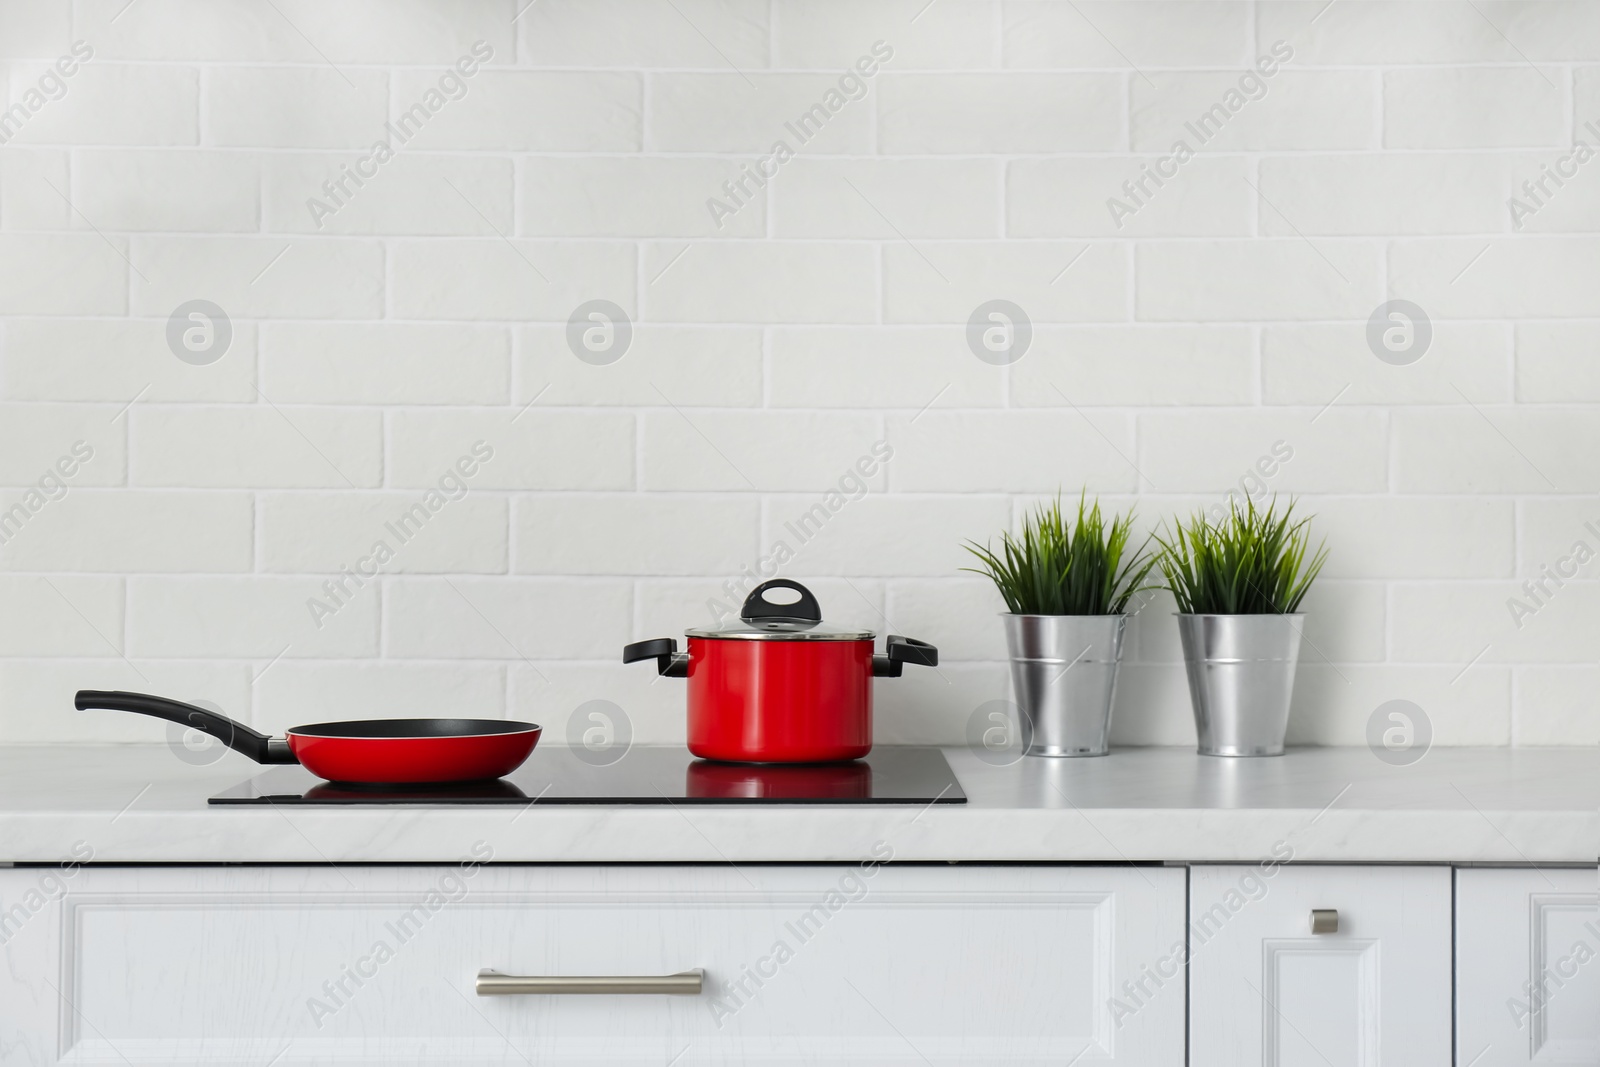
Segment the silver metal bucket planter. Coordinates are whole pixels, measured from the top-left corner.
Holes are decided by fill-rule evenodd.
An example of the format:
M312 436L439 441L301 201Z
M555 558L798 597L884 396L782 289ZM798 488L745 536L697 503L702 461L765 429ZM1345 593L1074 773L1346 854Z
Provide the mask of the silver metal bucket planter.
M1179 614L1177 618L1185 657L1200 754L1233 757L1282 755L1284 745L1304 618L1302 614L1217 615Z
M1029 755L1060 757L1105 755L1108 750L1110 721L1126 619L1126 615L1066 616L1003 614L1014 687Z

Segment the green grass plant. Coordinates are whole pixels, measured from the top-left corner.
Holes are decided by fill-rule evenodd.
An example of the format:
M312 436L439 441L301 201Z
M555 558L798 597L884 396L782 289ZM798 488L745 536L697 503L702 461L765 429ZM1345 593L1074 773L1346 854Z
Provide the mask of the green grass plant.
M1324 541L1314 552L1310 549L1309 518L1295 520L1293 501L1278 514L1276 497L1264 511L1247 499L1243 508L1231 497L1228 516L1213 522L1200 512L1187 522L1179 521L1171 537L1155 536L1161 548L1157 561L1182 614L1286 614L1295 613L1328 557Z
M1052 504L1042 505L1024 521L1020 536L1002 533L999 551L969 541L965 548L979 559L981 566L961 569L990 577L1003 597L1010 613L1022 615L1124 615L1130 598L1141 589L1156 560L1144 545L1131 549L1132 514L1105 518L1097 500L1091 506L1083 493L1075 517L1064 515L1059 497Z

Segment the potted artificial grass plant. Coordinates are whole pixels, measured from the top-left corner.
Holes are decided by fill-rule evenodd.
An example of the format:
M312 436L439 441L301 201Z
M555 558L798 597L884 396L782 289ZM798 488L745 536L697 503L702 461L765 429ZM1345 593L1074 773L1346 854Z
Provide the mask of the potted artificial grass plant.
M1156 562L1142 547L1130 550L1131 516L1103 517L1098 501L1089 506L1084 494L1074 519L1063 515L1059 499L1026 518L1019 538L1003 533L999 553L970 542L966 547L981 561L981 567L964 569L990 577L1009 609L1003 614L1013 682L1028 754L1047 756L1100 756L1108 751L1110 720L1130 596L1138 590Z
M1293 520L1293 502L1278 515L1276 499L1263 512L1248 500L1243 508L1230 499L1229 515L1214 522L1197 513L1188 523L1179 522L1172 539L1158 538L1162 551L1158 562L1178 607L1178 619L1201 755L1258 756L1282 754L1302 632L1301 602L1326 560L1326 547L1309 550L1309 519Z

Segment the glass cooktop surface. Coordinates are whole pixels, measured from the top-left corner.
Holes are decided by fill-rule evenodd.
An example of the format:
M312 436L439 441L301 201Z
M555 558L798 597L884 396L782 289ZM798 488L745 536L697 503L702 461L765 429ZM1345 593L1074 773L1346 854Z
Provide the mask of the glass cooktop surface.
M583 804L963 804L968 800L942 752L935 747L885 746L874 749L866 758L848 763L775 765L720 763L698 759L681 746L639 746L617 753L554 746L537 748L522 767L502 779L447 785L375 786L328 782L297 766L277 766L210 798L210 804Z

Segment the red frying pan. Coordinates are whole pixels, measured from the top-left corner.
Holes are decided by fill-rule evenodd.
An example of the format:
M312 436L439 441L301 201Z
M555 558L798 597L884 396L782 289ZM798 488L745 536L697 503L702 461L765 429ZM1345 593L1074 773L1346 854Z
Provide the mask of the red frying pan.
M541 726L512 720L415 718L363 720L314 724L290 728L283 739L266 736L226 717L192 705L152 695L111 691L78 691L75 708L128 711L163 719L207 733L260 764L302 764L312 773L329 781L370 784L446 783L500 778L520 766L538 743Z

